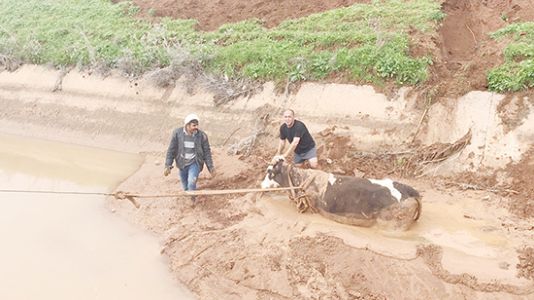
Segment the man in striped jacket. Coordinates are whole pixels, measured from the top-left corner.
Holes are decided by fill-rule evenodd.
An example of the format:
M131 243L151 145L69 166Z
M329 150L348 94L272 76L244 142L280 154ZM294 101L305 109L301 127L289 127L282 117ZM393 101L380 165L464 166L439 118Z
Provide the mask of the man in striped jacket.
M204 166L205 163L211 175L214 176L215 170L213 163L210 146L207 134L199 129L199 117L195 114L188 114L184 120L184 127L177 128L173 131L171 141L167 151L164 174L166 177L170 174L174 161L178 168L181 181L184 191L190 191L196 190L196 184L198 177Z

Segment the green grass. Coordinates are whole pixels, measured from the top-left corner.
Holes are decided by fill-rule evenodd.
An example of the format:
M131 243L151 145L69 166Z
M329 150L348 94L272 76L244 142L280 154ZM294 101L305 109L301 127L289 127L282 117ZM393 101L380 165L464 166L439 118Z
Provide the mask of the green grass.
M490 71L488 75L488 79L489 89L496 92L517 91L528 89L534 87L534 22L526 22L512 24L492 34L492 38L499 39L507 38L510 41L504 50L504 56L505 60L503 64Z
M425 81L428 67L432 60L428 57L410 57L409 52L410 44L417 45L417 41L411 41L407 32L417 30L423 35L434 33L437 25L444 17L437 0L376 0L368 4L359 4L284 22L275 28L269 29L262 26L259 20L248 20L233 24L226 24L212 32L195 31L196 20L177 20L163 19L158 25L134 18L138 8L128 3L115 4L102 0L28 0L24 1L0 0L0 54L27 63L87 67L105 66L109 68L119 68L128 73L138 75L153 69L168 66L173 59L174 49L181 49L189 53L190 59L200 62L210 72L233 77L247 77L252 79L282 81L321 80L333 75L341 76L353 81L375 83L394 82L400 85L412 85Z

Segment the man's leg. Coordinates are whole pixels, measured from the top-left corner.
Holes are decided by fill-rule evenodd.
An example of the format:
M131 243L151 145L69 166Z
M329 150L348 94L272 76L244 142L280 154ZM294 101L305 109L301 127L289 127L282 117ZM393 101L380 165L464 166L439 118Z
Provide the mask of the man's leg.
M193 191L196 190L196 184L200 171L198 164L198 163L195 162L189 166L188 175L187 186L189 191Z
M307 161L311 169L316 169L318 166L317 152L316 147L313 147L312 149L305 153L301 154L295 153L294 158L294 162L295 166L300 167L304 167L304 162Z
M310 167L310 168L315 169L318 167L318 161L317 157L314 157L308 160Z
M302 168L304 165L305 160L302 157L302 156L297 153L294 153L293 162L293 164L297 167Z
M182 186L185 192L186 191L188 190L188 180L189 166L187 166L182 169L179 170L179 173Z

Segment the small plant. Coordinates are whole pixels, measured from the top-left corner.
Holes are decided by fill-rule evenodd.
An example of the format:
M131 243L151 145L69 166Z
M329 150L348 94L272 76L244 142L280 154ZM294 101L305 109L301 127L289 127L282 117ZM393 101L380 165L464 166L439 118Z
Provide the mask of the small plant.
M509 43L504 50L505 63L495 68L489 72L487 77L488 81L488 86L491 91L499 92L518 91L528 89L534 87L534 22L526 22L522 23L515 23L507 26L490 35L495 39L503 39L508 38Z
M304 64L297 64L294 69L290 72L289 77L289 81L291 82L295 82L302 81L306 80L305 71L305 67L302 65Z

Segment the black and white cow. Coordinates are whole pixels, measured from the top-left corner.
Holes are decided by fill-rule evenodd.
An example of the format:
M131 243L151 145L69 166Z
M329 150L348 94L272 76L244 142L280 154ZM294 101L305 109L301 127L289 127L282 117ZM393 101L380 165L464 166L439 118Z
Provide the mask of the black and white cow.
M275 164L268 167L266 176L262 183L262 188L297 186L303 186L308 200L305 206L309 205L314 210L318 211L321 215L338 222L352 225L368 227L376 224L385 229L406 230L419 218L421 211L421 196L416 190L409 186L389 179L378 180L359 178L348 176L339 176L317 170L294 168L280 159Z

